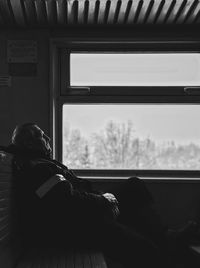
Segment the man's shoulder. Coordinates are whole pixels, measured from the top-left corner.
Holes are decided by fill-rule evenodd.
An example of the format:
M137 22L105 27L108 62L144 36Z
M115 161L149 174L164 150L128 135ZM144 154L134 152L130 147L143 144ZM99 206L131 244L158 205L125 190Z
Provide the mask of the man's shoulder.
M49 160L48 162L46 159L38 158L36 159L31 159L29 162L29 168L28 166L26 170L25 168L25 173L28 174L30 181L32 177L33 178L32 183L34 182L35 185L37 185L46 181L46 179L50 178L52 176L56 173L57 173L57 169L56 166Z
M47 170L51 170L51 172L56 173L61 173L62 175L63 171L65 173L70 170L65 166L59 162L55 160L51 159L39 158L35 159L31 159L29 169L37 170L41 170L43 171Z
M35 159L31 159L29 163L30 164L30 168L34 168L41 167L46 168L44 167L49 168L54 167L55 165L53 161L48 159L41 158L37 158Z

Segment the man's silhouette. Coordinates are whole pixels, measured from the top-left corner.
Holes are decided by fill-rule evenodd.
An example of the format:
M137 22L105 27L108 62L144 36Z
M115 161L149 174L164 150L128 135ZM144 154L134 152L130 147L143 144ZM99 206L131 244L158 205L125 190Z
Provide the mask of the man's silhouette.
M153 199L142 180L134 177L124 181L116 191L98 192L92 189L91 183L87 180L77 177L74 173L61 163L52 159L51 154L50 138L35 124L28 123L16 127L12 136L12 142L7 151L13 153L14 196L17 207L18 221L18 231L25 247L30 246L45 246L64 247L68 248L79 247L98 248L111 258L118 260L126 267L163 267L167 262L166 258L161 265L161 256L160 249L165 238L165 229L162 225L159 218L152 209Z

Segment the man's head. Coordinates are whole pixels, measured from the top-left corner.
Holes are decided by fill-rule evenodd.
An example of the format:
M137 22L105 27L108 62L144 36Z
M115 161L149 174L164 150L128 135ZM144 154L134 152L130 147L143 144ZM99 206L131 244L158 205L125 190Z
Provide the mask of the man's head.
M50 139L36 124L32 123L27 123L22 125L18 125L15 129L12 136L12 144L13 144L18 148L22 150L24 150L31 153L42 155L50 157L51 155L52 150L50 144Z

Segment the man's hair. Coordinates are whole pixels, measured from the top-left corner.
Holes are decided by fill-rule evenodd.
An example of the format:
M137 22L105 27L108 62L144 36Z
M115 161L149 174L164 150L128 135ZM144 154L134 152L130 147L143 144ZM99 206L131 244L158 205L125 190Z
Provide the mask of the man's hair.
M35 135L35 131L34 127L37 126L35 123L27 123L20 125L16 126L15 130L13 131L12 138L12 144L13 144L19 147L26 147L26 145L27 141L31 141L33 140Z

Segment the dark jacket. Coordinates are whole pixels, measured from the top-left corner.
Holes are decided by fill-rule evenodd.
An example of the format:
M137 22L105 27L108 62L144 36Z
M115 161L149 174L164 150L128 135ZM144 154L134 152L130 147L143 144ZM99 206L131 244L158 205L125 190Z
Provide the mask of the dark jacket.
M13 160L14 194L17 209L19 232L23 242L33 244L38 242L47 244L52 243L67 244L76 243L88 238L91 238L98 233L98 230L106 220L112 218L112 210L110 202L100 194L93 191L89 181L76 177L67 167L56 161L42 157L15 156ZM41 198L36 193L37 189L57 173L63 175L66 180L61 181L55 185Z

